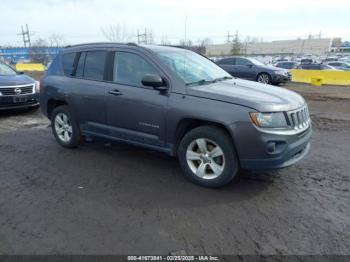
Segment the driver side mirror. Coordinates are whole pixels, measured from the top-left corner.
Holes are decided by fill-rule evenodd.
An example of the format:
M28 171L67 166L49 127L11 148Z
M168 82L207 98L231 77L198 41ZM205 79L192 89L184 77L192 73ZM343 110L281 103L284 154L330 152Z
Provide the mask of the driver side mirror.
M147 86L152 87L156 90L163 91L168 90L168 88L165 83L161 76L153 74L146 74L141 81L144 86Z
M252 63L248 63L247 65L250 69L251 68L254 66Z

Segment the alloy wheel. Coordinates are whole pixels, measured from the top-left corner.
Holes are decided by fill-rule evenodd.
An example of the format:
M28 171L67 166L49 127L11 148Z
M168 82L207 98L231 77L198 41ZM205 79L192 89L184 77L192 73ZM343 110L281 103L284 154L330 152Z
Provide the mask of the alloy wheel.
M186 153L186 157L187 163L193 173L197 176L203 179L214 179L220 176L224 170L225 166L225 156L221 147L211 140L204 138L200 138L191 142L187 149Z
M266 74L261 74L260 76L259 74L258 81L258 82L262 83L267 84L270 82L269 76Z
M60 140L66 143L70 142L71 138L72 140L73 130L72 125L68 117L65 113L58 113L55 117L54 125L56 134Z

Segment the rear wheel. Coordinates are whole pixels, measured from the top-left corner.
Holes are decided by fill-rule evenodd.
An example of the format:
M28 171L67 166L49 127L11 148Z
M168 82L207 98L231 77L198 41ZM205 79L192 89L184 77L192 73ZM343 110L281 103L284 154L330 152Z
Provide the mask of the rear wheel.
M257 82L265 84L271 84L272 80L271 82L271 76L269 74L265 73L260 73L262 74L259 74L257 78Z
M51 123L53 133L58 143L63 146L68 148L72 148L76 147L80 144L81 138L81 134L79 126L77 122L74 118L68 107L64 105L55 108L52 114Z
M186 177L196 184L207 187L220 187L225 185L231 181L238 172L238 163L235 150L231 140L227 133L220 128L208 126L204 126L193 129L185 135L180 144L178 150L178 155L180 164Z

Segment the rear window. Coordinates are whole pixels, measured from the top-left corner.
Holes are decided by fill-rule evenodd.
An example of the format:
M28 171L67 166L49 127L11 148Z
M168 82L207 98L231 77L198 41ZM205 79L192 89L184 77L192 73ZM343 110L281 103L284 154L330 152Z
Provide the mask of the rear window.
M74 68L74 64L76 53L66 53L62 55L62 63L64 74L67 76L72 76L72 75Z
M83 74L85 79L87 79L101 81L104 79L104 72L105 64L107 56L107 51L89 51L91 52L87 52L85 60L84 74Z

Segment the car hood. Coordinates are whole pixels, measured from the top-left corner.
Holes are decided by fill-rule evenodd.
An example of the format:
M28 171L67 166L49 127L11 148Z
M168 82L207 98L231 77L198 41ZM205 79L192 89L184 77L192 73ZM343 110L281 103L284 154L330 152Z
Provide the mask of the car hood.
M36 81L35 80L28 76L24 75L16 75L12 76L0 76L0 88L1 86L5 86L22 85L31 84Z
M190 95L222 101L224 102L237 104L251 108L261 112L267 112L290 111L301 107L305 104L305 100L298 94L292 91L278 87L240 79L231 79L233 80L223 81L211 84L189 87L186 91Z
M262 68L273 71L288 71L288 70L281 68L275 67L277 66L270 65L267 65L263 66L259 66Z

